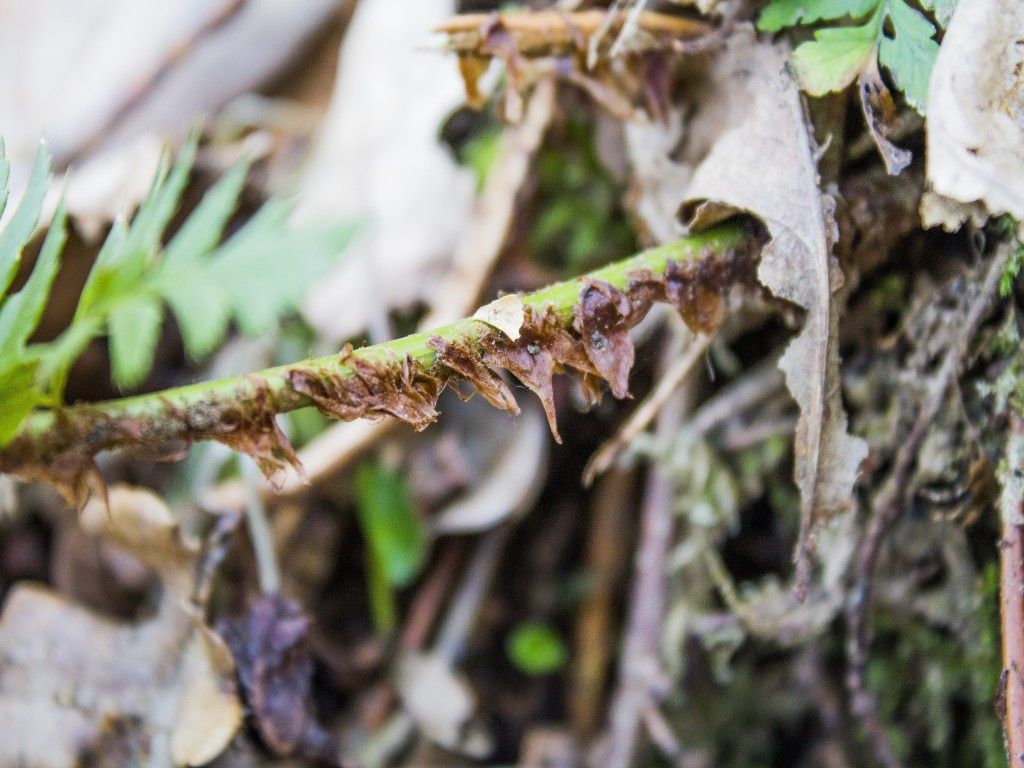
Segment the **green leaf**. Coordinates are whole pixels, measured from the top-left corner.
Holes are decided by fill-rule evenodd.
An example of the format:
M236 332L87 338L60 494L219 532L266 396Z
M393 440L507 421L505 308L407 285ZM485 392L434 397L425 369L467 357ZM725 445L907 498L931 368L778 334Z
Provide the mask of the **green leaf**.
M391 584L378 554L371 548L367 548L366 557L367 564L368 594L372 619L375 629L382 634L391 634L397 626L398 611L395 591Z
M60 258L66 238L66 209L62 201L58 207L31 275L22 289L6 301L0 308L0 349L5 353L12 350L20 352L37 326L49 296L52 285L60 266Z
M162 309L158 298L143 295L118 304L111 313L107 322L110 341L111 364L114 381L120 388L128 388L139 384L150 371L162 321Z
M35 373L38 361L11 362L0 369L0 446L5 445L15 436L24 421L39 402L40 395L35 386Z
M758 28L764 31L776 32L784 28L793 26L799 23L808 24L821 20L833 20L845 17L860 18L877 8L881 0L775 0L763 9L757 23Z
M544 675L556 672L564 666L567 660L568 653L562 638L548 625L540 623L526 623L518 626L509 637L507 644L507 652L511 660L520 670L529 675Z
M113 223L90 271L82 290L76 310L74 320L79 320L89 314L102 298L108 297L113 292L114 282L117 275L117 263L123 256L128 233L128 226L123 218L117 217Z
M427 539L423 525L413 507L406 484L400 475L383 467L379 463L369 462L360 466L355 479L356 501L362 530L376 563L389 584L398 587L409 585L419 574L425 562L427 553Z
M165 249L164 262L169 266L209 253L218 243L228 221L237 208L238 199L244 185L249 168L249 161L243 161L238 163L209 190Z
M941 27L945 29L948 25L957 6L958 0L920 0L922 7L932 12Z
M876 13L866 24L859 26L828 28L818 30L813 41L805 42L795 49L792 55L790 65L801 87L811 95L820 96L832 91L842 90L857 77L873 56L881 22L881 13Z
M148 269L154 265L158 256L161 238L172 217L177 210L195 158L199 134L193 133L183 146L178 158L170 172L166 170L167 160L163 159L145 200L141 204L129 226L115 224L97 258L82 291L76 316L84 316L102 300L108 302L137 293Z
M132 222L124 249L126 258L134 260L151 256L159 246L161 238L173 215L177 211L196 156L198 144L198 133L193 132L183 146L170 173L165 176L158 174L147 198L140 207Z
M940 45L933 39L936 29L926 17L901 0L887 0L889 18L893 26L893 37L882 36L878 59L891 73L899 89L903 92L907 102L923 115L926 111L928 88L931 73Z
M270 201L211 257L210 278L221 284L230 295L234 316L242 332L248 335L260 335L273 329L281 315L297 308L311 282L322 275L351 240L355 229L352 225L312 226L296 230L287 226L292 207L289 201L279 199Z
M48 185L50 165L50 156L45 144L40 145L25 193L17 209L0 233L0 297L4 296L15 276L20 262L23 248L34 232L37 225ZM3 186L6 193L6 180ZM8 175L6 169L2 175Z
M221 284L215 281L203 279L201 272L196 279L178 281L165 286L164 295L174 314L181 332L184 347L190 359L197 361L207 356L220 344L227 332L231 315L230 297Z

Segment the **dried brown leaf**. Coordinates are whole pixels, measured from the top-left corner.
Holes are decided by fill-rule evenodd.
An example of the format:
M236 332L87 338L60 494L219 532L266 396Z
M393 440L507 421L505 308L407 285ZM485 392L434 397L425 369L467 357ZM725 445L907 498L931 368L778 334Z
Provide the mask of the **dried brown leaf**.
M858 85L861 105L868 129L889 174L898 175L912 162L912 153L895 145L889 140L888 135L896 119L896 109L895 102L879 71L877 60L873 56L869 63L861 72L858 78Z
M531 307L527 307L519 339L514 341L492 332L481 338L485 364L505 368L538 396L544 409L553 437L561 444L561 438L557 426L553 393L553 376L565 366L583 374L597 375L597 371L586 355L580 342L572 337L549 306L544 312L537 312Z
M800 411L795 437L795 479L801 495L802 532L797 554L801 570L799 582L805 582L815 526L850 507L857 471L868 450L864 442L847 434L847 420L840 397L838 345L836 329L840 307L833 297L843 279L831 251L835 236L832 200L819 191L816 163L817 152L798 91L786 69L787 48L757 41L748 28L733 37L711 72L708 92L727 104L721 110L730 117L705 159L695 170L686 200L696 228L736 210L751 212L766 223L771 239L763 251L757 277L776 295L805 309L804 329L788 347L779 364Z
M218 414L215 439L232 449L250 456L256 463L265 476L269 477L289 466L301 473L301 464L288 439L277 423L271 394L262 380L253 379L256 393L253 404L246 409L240 409L235 413L230 412Z
M313 658L308 636L309 620L293 600L278 594L269 594L261 597L252 604L244 616L222 622L218 628L235 658L243 697L264 743L276 756L288 756L298 754L332 761L338 750L333 738L316 721L312 699Z
M467 344L449 341L436 336L428 340L428 344L438 353L438 362L474 386L481 396L495 407L513 414L519 414L519 408L512 392L498 374L484 364L479 354Z
M180 534L176 518L159 499L147 491L114 486L109 493L109 506L94 499L82 513L83 526L156 569L165 588L155 617L136 624L122 624L94 614L43 587L20 585L11 592L0 618L0 711L6 736L0 742L0 765L77 766L91 755L115 753L134 764L201 765L219 755L241 723L241 705L235 693L233 661L217 635L203 624L191 600L198 547Z

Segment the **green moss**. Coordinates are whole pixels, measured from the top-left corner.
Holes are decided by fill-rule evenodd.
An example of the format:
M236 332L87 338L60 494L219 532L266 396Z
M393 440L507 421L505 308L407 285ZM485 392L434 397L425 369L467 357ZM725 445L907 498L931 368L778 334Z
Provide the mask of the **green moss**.
M531 228L529 245L536 258L567 273L576 273L605 263L622 253L636 248L636 238L621 203L624 188L601 161L597 151L593 123L573 118L566 123L560 135L540 152L538 159L538 198L536 218Z

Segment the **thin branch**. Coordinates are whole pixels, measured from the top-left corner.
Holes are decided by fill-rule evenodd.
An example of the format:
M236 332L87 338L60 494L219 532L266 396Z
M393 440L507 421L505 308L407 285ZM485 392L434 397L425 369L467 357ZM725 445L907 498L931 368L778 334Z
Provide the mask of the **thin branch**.
M667 585L665 564L671 545L675 524L672 504L675 482L666 466L656 461L650 466L641 512L634 581L631 590L617 686L609 706L607 746L600 762L608 768L630 768L639 743L645 711L656 704L656 692L661 674L660 644L665 610ZM655 432L660 439L667 440L676 432L686 410L686 391L676 390L658 413ZM677 355L682 352L678 347L674 351Z
M1010 430L1005 455L1006 463L1002 494L1000 500L1001 524L1000 557L1000 605L1003 666L1000 698L1009 767L1018 768L1024 767L1024 485L1022 472L1024 465L1024 417L1015 413L1011 417Z
M439 328L356 350L272 368L247 375L180 387L156 393L34 414L10 443L0 449L0 470L79 486L88 473L82 468L100 450L139 446L170 446L182 449L192 442L214 439L254 455L266 472L282 465L274 456L295 457L273 420L274 415L315 404L331 415L346 420L394 415L421 429L436 418L436 395L452 378L470 378L483 391L490 386L490 400L514 411L514 402L503 402L496 382L476 377L486 345L498 365L520 373L547 354L547 375L562 362L578 370L594 384L601 371L586 360L593 345L607 344L613 335L640 319L654 300L673 300L682 311L699 320L707 302L723 290L749 262L748 251L757 241L744 226L733 224L694 235L611 264L580 279L564 281L521 297L526 319L518 343L478 319L462 319ZM595 299L605 314L599 319L613 324L607 340L597 332L580 334L572 328L581 311L580 298L602 284L617 294ZM461 369L443 354L444 345L470 353ZM517 369L513 356L525 359Z

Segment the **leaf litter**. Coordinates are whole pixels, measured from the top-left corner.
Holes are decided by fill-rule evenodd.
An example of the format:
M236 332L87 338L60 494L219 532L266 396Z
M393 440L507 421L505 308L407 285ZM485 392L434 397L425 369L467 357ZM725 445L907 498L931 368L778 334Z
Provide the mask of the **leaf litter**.
M413 356L346 349L336 361L322 370L278 369L288 386L270 393L251 383L240 385L239 396L259 403L256 414L245 408L220 410L202 402L194 410L169 410L168 418L187 424L188 438L217 437L216 424L227 424L220 439L257 456L267 472L285 465L295 458L273 414L310 401L326 415L342 418L401 419L419 429L441 417L438 398L446 387L465 397L464 384L472 384L487 402L511 413L518 410L508 373L536 393L543 408L529 408L539 426L523 444L508 438L507 452L531 452L543 439L544 413L556 438L555 409L557 403L563 432L573 449L588 440L585 427L613 414L606 403L596 416L577 418L563 409L566 399L595 401L606 384L616 398L630 396L630 370L638 358L646 376L645 356L635 351L640 339L650 337L650 323L637 330L638 322L658 300L675 304L692 328L714 334L706 337L708 365L738 380L721 387L696 375L687 377L664 410L698 405L706 394L718 417L697 436L690 430L707 418L703 405L687 420L685 410L668 415L679 423L679 434L670 446L644 442L647 435L639 435L633 452L670 472L676 488L659 496L647 494L640 504L629 503L625 514L657 504L668 527L660 532L678 544L665 563L657 562L645 570L672 584L665 609L650 626L643 627L645 647L662 650L651 658L650 680L640 679L646 703L641 717L655 748L672 763L719 764L720 753L705 743L725 737L739 755L758 754L774 737L763 734L764 727L789 731L794 727L777 693L792 695L789 684L774 688L767 681L774 669L810 691L796 714L813 709L815 734L801 750L801 759L814 763L821 749L834 749L851 764L860 764L860 748L834 736L829 701L839 702L842 691L835 691L831 658L825 664L810 639L835 632L833 618L845 602L854 623L868 614L846 587L853 567L860 582L873 576L852 560L855 547L878 547L879 537L859 531L855 517L842 511L852 500L859 471L872 481L888 470L886 460L904 430L899 417L916 397L916 386L928 378L927 361L915 369L918 375L909 387L902 361L907 344L923 357L961 348L941 329L920 340L909 324L903 328L903 306L909 294L919 303L951 301L972 304L972 277L946 279L962 267L963 255L950 246L951 239L934 233L925 268L920 269L921 237L904 237L914 231L921 178L913 167L907 172L908 153L892 141L916 148L917 129L897 134L899 119L891 116L892 93L871 67L859 69L861 105L869 124L858 145L878 144L889 172L903 171L902 176L885 178L876 162L866 174L848 171L865 160L864 153L845 152L841 119L826 126L833 132L830 157L816 144L789 74L785 68L786 46L755 40L741 24L726 47L699 61L687 60L686 86L684 105L670 105L645 124L623 126L634 156L634 210L645 219L645 234L665 241L678 234L680 203L686 220L696 229L740 211L764 222L770 236L758 276L767 291L747 293L738 312L725 299L734 286L748 287L755 281L748 262L706 258L667 267L665 278L637 271L619 288L598 279L583 279L578 286L578 302L572 307L523 306L521 294L505 296L500 308L513 310L505 316L493 305L484 309L484 324L465 337L443 331L418 337L423 346ZM394 739L394 723L412 722L431 740L465 752L465 731L474 713L489 710L502 727L511 721L515 739L522 724L519 757L526 762L540 735L529 714L542 711L532 703L563 693L561 680L533 680L489 690L487 675L473 666L483 653L492 653L477 642L502 635L505 625L516 626L541 618L546 626L554 610L550 591L538 587L550 570L530 571L529 578L504 577L478 618L483 628L474 631L469 674L456 673L452 655L433 661L429 655L408 655L405 637L427 637L432 627L431 613L444 595L429 585L408 595L409 625L402 628L396 652L384 651L385 657L400 662L389 676L398 687L397 713L385 730ZM233 646L245 703L252 709L252 723L265 745L278 755L297 754L298 734L313 722L304 693L309 680L308 633L316 630L284 596L274 595L254 602L234 627L243 638ZM900 643L917 633L923 622L931 622L980 646L987 640L961 622L978 617L974 607L952 608L943 603L954 590L946 581L969 584L963 605L981 597L971 557L948 554L956 547L944 547L941 569L915 560L924 546L920 530L927 529L931 538L966 544L964 533L957 525L927 523L918 505L942 503L933 488L917 488L927 474L922 471L907 482L908 530L899 529L899 550L909 541L914 550L890 557L882 547L874 608L879 612L899 611L904 624L891 631ZM735 583L747 569L742 549L753 540L746 513L769 507L774 527L785 528L789 511L800 507L803 519L798 552L797 585L808 587L812 564L819 568L809 601L797 606L782 581L789 568L784 557L753 583ZM937 658L950 650L969 677L984 664L961 665L958 644L946 638L911 652L901 649L899 658L909 662L898 678L888 677L898 696L918 696L920 692L909 690L918 658L926 665L929 701L928 744L960 745L965 736L950 737L949 720L941 714L958 683L954 662ZM753 321L757 343L770 334L769 348L776 349L781 334L777 328L764 331L764 318L804 327L790 343L781 365L791 397L781 390L780 377L759 377L746 370L747 360L729 360L737 328ZM448 532L464 533L499 524L495 536L504 537L515 521L499 497L516 494L510 485L527 483L505 478L497 491L486 488L486 480L467 494L469 513L443 494L437 497L443 521L446 510L460 512ZM545 66L563 67L565 62L542 60L565 52L565 42L532 52L505 27L488 53L505 59L510 72L526 63L530 70L510 90L527 89ZM559 508L567 497L544 490L539 505L546 508L538 550L558 549L550 543L579 530L564 521L580 519L577 497L570 497L565 515ZM345 492L345 482L316 485L317 504L285 504L275 511L288 522L308 513L331 519L336 532L337 495ZM847 313L842 319L844 344L851 345L842 383L856 433L869 438L873 454L865 461L865 442L849 437L840 389L838 350L840 307ZM803 643L797 652L772 650L773 660L750 662L758 646L734 654L744 636L763 636L785 645ZM999 374L998 387L1006 387L1013 365L999 373L1004 362L967 346L983 346L966 338L961 353L971 366L980 359L987 372ZM872 731L864 702L873 693L850 685L850 703L877 755L880 727ZM430 572L429 580L459 572L461 540L439 541L444 567ZM975 200L945 200L943 214L985 213L983 207L999 197L991 190ZM960 420L974 404L974 389L964 385L961 398L930 434L945 437L945 420ZM731 686L717 686L711 701L701 699L705 685L684 674L697 663L720 680L732 679ZM780 478L794 422L796 424L794 468L797 494ZM322 543L313 536L302 557L316 560L325 585L334 561L319 552ZM729 724L741 717L752 725L740 732L706 723L704 713L726 711ZM669 697L665 672L676 677L679 688L696 695L695 706L679 704ZM752 544L759 551L785 551L790 539L775 532L769 542ZM386 463L404 451L404 437L381 445L380 459ZM953 3L921 3L942 25L949 19ZM971 723L977 722L977 706L991 707L987 690L972 676L971 685L983 692L972 703ZM644 72L634 61L602 59L599 66L611 65L632 76ZM67 477L82 477L91 450L68 455L75 469ZM552 376L565 371L579 378L579 387L556 388ZM898 241L906 243L906 259L897 265L885 263ZM131 432L131 426L119 438L143 446L155 435ZM631 39L626 26L607 39L613 50ZM427 764L433 755L420 741L410 761ZM462 583L482 596L487 585L473 583L469 566ZM637 18L645 3L615 3L615 10L629 6L630 18ZM628 467L611 482L630 484L635 471ZM756 351L762 368L773 364L777 354L762 355L763 346ZM337 610L337 599L323 602L321 620ZM978 436L965 430L963 443L976 452ZM90 428L100 433L117 431L118 425L95 423ZM1010 306L1005 327L993 333L1008 334L1016 316ZM513 563L521 562L522 545L517 540L510 552ZM530 539L532 522L526 520L515 536ZM920 72L916 72L911 97L920 102ZM883 37L895 41L907 31L885 29ZM749 697L750 673L758 679L757 697ZM1014 273L1003 275L1007 294L1014 290ZM888 413L875 401L891 395L893 402ZM574 461L563 451L551 454L553 462ZM889 654L877 653L871 663L889 664ZM638 376L633 389L641 395L647 382ZM475 490L492 494L479 503L472 499ZM584 49L574 38L570 43L572 57ZM598 691L608 688L606 677L593 683ZM452 478L443 478L438 487L451 489ZM990 530L971 530L972 541ZM749 389L755 394L741 399L735 393ZM873 488L864 482L865 498L870 498ZM819 546L812 561L811 547L817 537ZM843 239L836 245L836 229L842 227ZM643 136L660 138L645 147ZM548 16L546 24L568 26ZM505 256L518 267L517 253ZM935 681L941 681L942 693L933 691ZM819 159L826 181L818 179ZM984 256L973 254L973 260L984 264ZM636 94L621 94L628 103ZM897 322L895 332L884 324ZM502 429L484 429L507 436ZM771 714L756 711L762 704ZM979 323L985 311L976 309ZM942 284L941 292L929 279Z
M130 762L201 766L219 755L241 725L242 709L235 687L233 659L220 636L203 621L203 606L192 601L200 547L183 535L172 512L150 491L121 486L110 488L108 505L94 499L81 514L84 528L136 557L159 575L163 591L154 616L135 624L121 623L92 613L44 587L20 585L8 596L0 620L0 706L7 734L0 744L0 763L44 765L54 768L77 766L86 760L121 754Z

